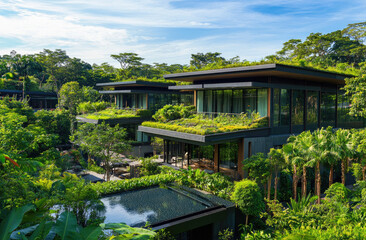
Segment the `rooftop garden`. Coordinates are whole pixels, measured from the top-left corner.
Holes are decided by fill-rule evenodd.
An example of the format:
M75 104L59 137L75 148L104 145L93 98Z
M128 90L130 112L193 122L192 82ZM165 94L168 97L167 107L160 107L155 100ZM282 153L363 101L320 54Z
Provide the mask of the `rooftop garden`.
M268 126L268 117L261 117L256 112L249 115L245 113L237 114L220 114L216 117L214 117L202 114L196 114L194 106L173 105L167 105L160 110L152 117L157 121L147 121L142 123L143 126L168 130L201 135L207 135L219 133L232 132L251 129L264 127Z
M115 105L105 102L97 102L93 103L89 102L85 102L78 105L78 111L82 113L79 117L86 118L96 120L118 119L125 118L148 118L152 116L151 111L144 109L118 109Z

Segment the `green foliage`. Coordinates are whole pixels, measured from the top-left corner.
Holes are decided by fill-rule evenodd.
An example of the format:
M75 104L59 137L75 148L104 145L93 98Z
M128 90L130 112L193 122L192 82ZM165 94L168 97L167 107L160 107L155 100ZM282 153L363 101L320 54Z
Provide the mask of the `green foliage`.
M234 235L234 231L230 229L226 229L224 230L219 232L219 240L229 240L233 239Z
M142 126L164 129L168 130L201 135L206 135L218 133L239 131L268 126L268 118L266 117L261 118L256 114L253 115L253 118L246 115L248 114L240 114L236 116L233 116L225 114L220 115L216 118L212 119L206 116L200 115L198 114L189 118L185 118L174 110L164 117L162 114L154 115L158 122L147 121L142 123ZM167 120L167 116L174 118L178 118L175 120Z
M98 120L116 119L131 118L145 118L147 119L151 117L151 111L146 109L125 109L107 108L107 109L92 113L83 115L81 115L81 117Z
M25 213L31 210L34 210L34 206L31 204L29 204L22 207L13 209L9 212L7 213L5 218L1 221L0 228L0 239L3 240L7 240L9 239L11 234L20 224Z
M268 177L271 173L271 168L269 159L262 153L257 153L248 158L243 161L243 169L247 171L248 171L249 179L257 181L259 183L264 184L267 180Z
M88 152L89 154L102 159L107 175L107 182L110 178L110 174L111 162L114 158L115 153L122 153L130 148L130 146L126 140L126 133L124 129L120 129L118 123L115 127L111 127L103 122L104 123L96 125L87 123L80 126L75 133L71 137L72 141L80 146L84 150Z
M153 117L156 120L160 122L166 122L182 118L187 118L191 117L195 110L195 106L185 106L182 104L180 105L166 105L155 113Z
M84 114L90 113L97 112L104 110L109 107L111 107L111 103L102 101L98 102L93 102L87 101L89 102L81 102L78 106L78 112Z
M140 174L143 176L148 176L153 175L161 173L160 172L159 164L155 161L152 159L146 158L141 160Z
M152 240L175 240L174 236L168 231L165 229L161 229L157 231L155 236L150 239Z
M160 184L164 184L172 182L175 180L175 176L171 174L160 174L158 175L146 176L138 178L120 180L118 181L112 181L100 183L93 184L91 188L95 189L99 196L100 195L104 195L108 194L124 192L125 191L139 189L158 185Z
M115 239L113 238L122 239L132 239L130 240L136 239L147 240L153 238L153 240L156 234L154 231L142 228L133 228L123 223L109 223L105 224L101 224L102 228L108 230L112 230L114 234L119 234L108 239Z
M44 128L48 134L55 134L59 136L59 139L61 144L65 144L69 142L69 141L71 122L69 111L65 110L58 109L54 110L40 110L36 112L35 113L35 125L39 126Z
M335 183L331 185L325 192L327 198L338 202L348 202L349 200L350 194L350 190L346 188L343 184L339 183Z
M179 172L172 172L177 175L175 177L175 182L186 186L191 187L197 188L211 193L217 196L221 197L225 199L230 199L231 194L233 190L234 185L227 176L225 176L219 173L209 174L199 169L193 170L191 169L185 170L184 169Z
M259 188L255 181L248 180L243 180L235 183L234 191L232 195L232 199L234 202L240 209L245 215L250 215L254 216L259 215L259 213L263 211L265 207L264 201Z

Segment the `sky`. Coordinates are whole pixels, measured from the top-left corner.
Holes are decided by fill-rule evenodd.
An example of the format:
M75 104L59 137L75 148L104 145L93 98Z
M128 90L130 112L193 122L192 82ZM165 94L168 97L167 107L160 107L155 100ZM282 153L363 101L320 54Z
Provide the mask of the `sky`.
M219 52L226 58L239 57L250 61L259 60L274 53L282 48L282 44L290 39L304 39L312 32L326 33L345 28L348 24L366 21L366 0L196 0L48 0L0 0L0 55L8 54L13 50L21 54L31 54L38 53L45 49L64 49L70 57L77 57L91 64L100 64L106 62L117 67L118 63L109 56L124 52L133 52L144 58L143 63L189 64L191 53Z

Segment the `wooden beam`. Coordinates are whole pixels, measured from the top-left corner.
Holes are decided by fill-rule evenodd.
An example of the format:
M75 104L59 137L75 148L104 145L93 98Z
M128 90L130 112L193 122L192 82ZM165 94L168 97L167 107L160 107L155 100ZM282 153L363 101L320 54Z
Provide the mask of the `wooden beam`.
M197 92L198 91L194 90L194 106L197 107Z

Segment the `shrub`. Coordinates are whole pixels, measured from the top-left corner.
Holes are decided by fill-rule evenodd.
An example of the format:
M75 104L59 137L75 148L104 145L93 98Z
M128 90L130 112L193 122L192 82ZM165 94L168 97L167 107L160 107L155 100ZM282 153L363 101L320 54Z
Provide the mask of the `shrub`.
M332 200L339 202L346 202L349 200L350 190L345 187L342 183L338 183L338 182L333 184L325 191L326 197Z
M185 106L182 104L180 105L166 105L155 113L153 117L156 120L161 122L165 122L182 118L188 118L192 115L195 110L195 106Z
M96 112L104 110L108 108L109 107L111 107L111 103L102 101L97 102L93 102L87 101L89 102L83 102L78 105L78 112L84 114Z
M249 180L246 179L235 183L234 191L232 197L232 199L234 202L247 217L246 218L246 224L248 224L248 216L250 215L254 216L257 215L264 210L265 206L264 201L259 188L256 182Z

